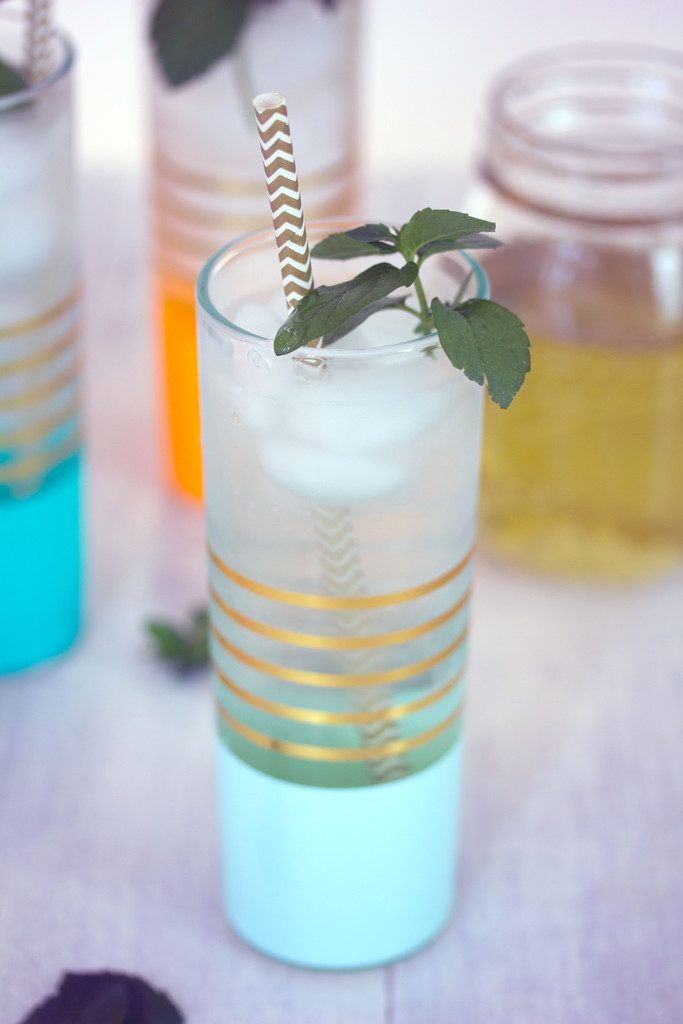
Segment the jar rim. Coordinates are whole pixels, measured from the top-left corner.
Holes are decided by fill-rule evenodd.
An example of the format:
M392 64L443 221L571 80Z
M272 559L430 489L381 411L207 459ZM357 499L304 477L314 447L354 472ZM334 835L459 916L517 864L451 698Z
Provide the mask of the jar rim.
M595 43L562 46L534 53L508 65L495 77L489 89L488 104L492 131L502 131L531 149L549 157L582 157L615 158L615 152L604 139L593 139L589 142L572 137L570 133L560 134L529 125L514 108L515 94L523 90L528 96L550 79L574 74L577 80L592 71L602 76L606 84L616 72L634 76L634 80L645 73L659 77L662 82L669 77L679 78L678 95L683 97L683 53L662 47L637 44ZM661 137L656 141L631 142L631 148L618 155L639 159L683 158L683 130L680 140ZM683 123L683 101L679 120Z
M261 342L272 346L273 339L254 333L227 317L217 308L210 294L210 287L214 276L236 259L252 250L261 242L276 247L272 228L268 227L242 234L214 253L203 266L197 278L196 291L197 302L203 311L211 320L250 344ZM421 351L438 340L434 330L428 334L375 348L341 349L331 345L321 349L303 349L298 352L319 359L345 360L367 358L380 358ZM489 279L480 263L467 252L458 250L448 255L460 260L471 274L477 298L489 298ZM358 217L321 219L312 221L307 225L310 232L323 228L329 230L348 230L362 223Z

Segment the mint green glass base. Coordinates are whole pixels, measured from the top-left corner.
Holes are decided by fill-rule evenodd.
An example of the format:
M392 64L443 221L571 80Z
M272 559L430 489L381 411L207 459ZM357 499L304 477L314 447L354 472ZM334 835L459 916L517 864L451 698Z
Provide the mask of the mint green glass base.
M244 763L218 741L219 797L223 852L224 907L232 927L245 941L269 956L301 966L322 969L355 969L388 963L412 953L434 938L447 922L453 902L461 754L461 741L435 764L404 779L380 785L342 789L306 786L273 778Z
M81 609L81 566L80 511L81 474L79 456L75 455L52 471L35 494L23 497L0 492L0 675L28 668L63 652L73 643L79 632Z

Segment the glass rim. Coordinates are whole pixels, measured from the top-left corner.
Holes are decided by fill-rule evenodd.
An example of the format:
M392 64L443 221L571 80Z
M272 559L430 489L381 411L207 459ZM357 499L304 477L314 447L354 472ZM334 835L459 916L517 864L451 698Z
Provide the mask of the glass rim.
M196 299L203 312L215 323L236 335L242 340L252 342L262 342L272 345L273 339L250 331L226 317L218 310L210 296L210 284L213 275L252 247L257 242L268 242L275 248L273 229L269 226L242 234L213 253L205 263L198 274L196 285ZM428 334L373 348L337 348L333 345L315 349L304 347L290 354L320 359L344 359L379 358L421 351L439 339L435 330ZM480 263L465 250L454 250L450 255L460 260L472 274L476 298L487 299L490 292L488 277ZM313 220L306 225L310 231L319 228L347 230L365 222L358 217L332 217Z
M556 135L542 129L531 128L511 107L512 92L516 86L525 85L531 90L549 77L573 70L578 76L600 60L621 63L624 69L638 73L648 68L659 74L683 74L683 52L655 45L605 42L601 43L567 44L535 52L507 65L493 79L488 91L487 107L494 130L502 129L537 150L560 155L596 156L603 152L594 140L589 143L563 135ZM654 143L650 140L648 147L635 148L630 156L680 156L683 160L683 143L664 141ZM603 77L609 73L608 69L602 68Z
M74 64L76 53L75 47L70 38L65 32L58 28L53 32L55 37L62 49L62 58L57 65L54 70L26 88L8 94L0 98L0 112L13 109L29 102L47 90L67 76ZM10 23L21 24L24 20L14 11L4 11L0 10L0 27Z

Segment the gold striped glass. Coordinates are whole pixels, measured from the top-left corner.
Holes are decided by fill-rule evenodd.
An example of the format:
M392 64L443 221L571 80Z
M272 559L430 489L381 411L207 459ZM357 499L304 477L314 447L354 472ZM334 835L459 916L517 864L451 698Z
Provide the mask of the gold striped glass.
M21 669L63 651L76 637L80 622L80 470L79 363L80 291L78 283L71 137L72 129L71 87L73 52L61 34L47 39L40 73L30 73L25 65L29 49L25 21L20 11L10 5L0 12L0 55L32 81L24 90L0 96L0 673Z
M433 338L414 340L406 314L392 312L365 326L363 348L341 343L276 359L271 338L286 313L272 231L245 236L216 255L202 271L197 289L212 648L220 736L232 754L253 768L280 779L314 786L359 787L393 781L423 770L443 757L458 741L462 724L480 443L481 390L452 368ZM459 256L435 274L448 274L448 287L471 271L470 296L485 294L486 282L477 264ZM363 264L316 262L316 283L328 283L356 273ZM322 223L309 228L312 243L344 224Z
M155 61L151 70L153 251L155 320L160 352L160 390L166 428L169 476L180 490L196 497L202 493L195 335L194 280L204 261L227 239L269 223L270 217L251 99L258 93L276 87L285 93L296 124L295 145L308 218L345 214L355 207L356 177L356 68L359 34L359 0L341 0L333 5L316 0L281 0L272 4L250 3L248 19L231 53L204 74L181 86L170 87ZM150 13L158 0L150 0Z

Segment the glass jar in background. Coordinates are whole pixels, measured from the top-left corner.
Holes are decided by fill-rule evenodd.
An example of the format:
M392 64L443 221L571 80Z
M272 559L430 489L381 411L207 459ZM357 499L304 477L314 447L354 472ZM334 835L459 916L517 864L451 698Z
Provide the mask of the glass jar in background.
M152 140L152 187L156 322L161 351L160 370L171 478L182 492L197 497L202 495L194 295L194 279L205 260L229 239L271 221L251 97L274 88L285 94L296 129L295 142L306 215L309 219L353 211L356 192L356 71L359 31L360 0L275 0L269 3L251 2L247 19L228 55L197 77L179 86L170 85L155 57L151 76ZM149 6L150 25L159 1L155 0Z
M23 76L26 86L0 94L0 675L24 669L66 650L76 638L80 624L81 584L81 455L79 339L79 298L74 179L72 161L72 84L74 55L69 42L60 34L44 36L39 50L32 51L22 10L3 7L0 13L0 57Z
M493 297L517 311L532 337L532 374L513 407L504 413L488 402L483 458L482 515L485 534L491 550L535 568L585 577L627 580L666 570L683 555L683 109L683 55L641 47L566 48L529 58L505 71L493 86L477 185L468 210L495 221L506 247L486 259Z

